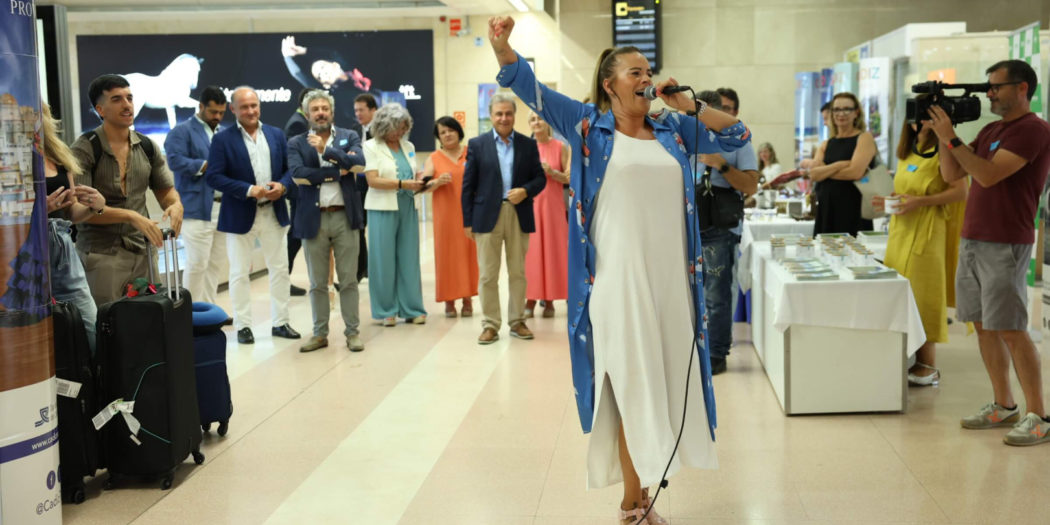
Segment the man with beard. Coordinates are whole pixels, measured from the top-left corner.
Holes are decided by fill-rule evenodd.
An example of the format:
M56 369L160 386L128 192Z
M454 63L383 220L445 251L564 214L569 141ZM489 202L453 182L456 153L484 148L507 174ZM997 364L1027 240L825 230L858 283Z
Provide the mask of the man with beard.
M317 90L309 93L303 101L302 108L310 123L310 132L296 136L288 144L288 162L293 179L298 186L296 212L292 222L292 236L302 239L310 283L309 295L313 317L313 336L300 348L300 352L311 352L328 346L328 323L330 316L328 284L330 252L334 250L340 307L348 349L353 352L363 351L364 345L359 334L359 294L356 276L359 250L359 232L363 227L362 202L356 188L354 168L365 165L360 139L355 131L333 127L334 100L326 91Z
M225 235L217 231L212 216L216 191L205 182L204 177L210 145L213 137L218 130L227 107L227 100L223 90L215 86L208 86L202 90L199 96L199 110L197 114L173 128L165 140L165 149L168 163L175 176L175 186L182 197L185 209L182 238L187 260L184 272L184 280L187 289L194 300L215 303L218 286L227 262Z
M969 175L973 182L970 186L961 237L956 283L957 316L960 321L973 322L978 334L980 351L993 388L993 402L961 420L961 426L968 429L1013 428L1003 437L1007 445L1031 445L1050 442L1050 421L1044 408L1040 356L1027 331L1028 316L1025 278L1035 237L1034 225L1038 201L1050 169L1050 125L1031 111L1030 105L1037 88L1037 77L1031 66L1019 59L997 62L986 70L991 111L1002 118L986 125L968 146L955 133L952 121L941 107L933 105L929 112L932 128L940 141L941 174L946 182L953 182ZM1009 375L1011 361L1025 397L1027 414L1023 416L1012 395Z
M146 203L146 191L151 189L176 235L180 232L184 209L164 157L158 153L159 147L144 135L131 129L134 121L134 101L127 79L118 75L103 75L90 82L88 98L103 123L99 127L80 136L71 147L83 171L76 178L76 184L94 187L106 198L106 206L95 210L97 215L78 225L77 251L83 262L90 289L96 304L101 305L118 299L126 293L128 284L135 279L148 277L150 265L155 265L155 259L149 256L147 242L159 248L164 241L157 222L149 218Z

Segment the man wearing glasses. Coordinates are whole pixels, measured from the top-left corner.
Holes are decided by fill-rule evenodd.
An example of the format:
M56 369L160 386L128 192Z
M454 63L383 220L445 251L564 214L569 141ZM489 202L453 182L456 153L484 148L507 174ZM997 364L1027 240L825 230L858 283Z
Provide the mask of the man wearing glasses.
M1019 60L998 62L986 70L990 86L987 95L993 112L1002 118L984 127L968 146L956 136L949 116L938 106L929 110L933 128L947 154L940 155L942 176L948 183L970 175L974 183L970 188L960 247L956 287L958 319L974 323L978 332L980 351L993 386L994 400L976 413L961 420L961 426L970 429L986 429L1013 426L1004 438L1005 444L1022 446L1050 442L1050 421L1044 407L1039 353L1026 332L1028 318L1025 276L1035 238L1034 223L1037 203L1050 169L1050 125L1030 111L1030 102L1037 88L1036 74L1028 64ZM1011 391L1009 376L1011 360L1025 396L1027 414L1022 417Z

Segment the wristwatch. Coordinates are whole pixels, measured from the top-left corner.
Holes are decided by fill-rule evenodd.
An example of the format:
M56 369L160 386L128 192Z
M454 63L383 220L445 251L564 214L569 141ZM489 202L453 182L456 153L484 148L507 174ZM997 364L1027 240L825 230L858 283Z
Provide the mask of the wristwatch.
M949 150L954 149L954 148L963 146L965 144L957 137L953 137L948 144L948 148Z
M724 162L721 166L717 168L719 172L719 173L723 175L727 173L730 168L730 164L728 162Z

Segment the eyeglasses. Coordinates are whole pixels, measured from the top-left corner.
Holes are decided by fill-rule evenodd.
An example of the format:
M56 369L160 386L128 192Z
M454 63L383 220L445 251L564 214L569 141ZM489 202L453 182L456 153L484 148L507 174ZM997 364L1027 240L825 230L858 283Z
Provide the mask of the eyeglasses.
M842 114L849 113L855 111L856 111L856 107L843 108L839 107L841 108L833 108L832 111L834 113L838 113Z
M989 83L989 87L988 91L989 91L997 95L1001 87L1009 85L1016 85L1022 83L1021 81L1010 81L1012 82L994 83Z

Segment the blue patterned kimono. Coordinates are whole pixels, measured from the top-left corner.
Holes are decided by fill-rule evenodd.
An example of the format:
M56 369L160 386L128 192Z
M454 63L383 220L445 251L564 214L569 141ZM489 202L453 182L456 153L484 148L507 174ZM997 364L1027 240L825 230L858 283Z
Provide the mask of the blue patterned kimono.
M534 73L519 54L518 62L502 67L496 79L502 87L508 87L566 139L572 151L570 193L575 221L570 220L568 261L570 354L576 401L583 432L590 432L593 419L595 393L594 354L589 308L596 258L595 247L589 233L589 219L593 214L614 141L615 121L612 112L600 113L594 105L575 101L537 82ZM647 118L657 140L681 164L685 199L684 205L690 259L687 263L695 315L694 332L702 377L701 381L712 440L716 423L715 399L712 386L709 353L706 343L706 319L703 296L701 239L695 214L693 176L689 158L696 153L718 153L736 150L750 141L751 134L741 122L719 132L709 130L695 118L664 110Z

